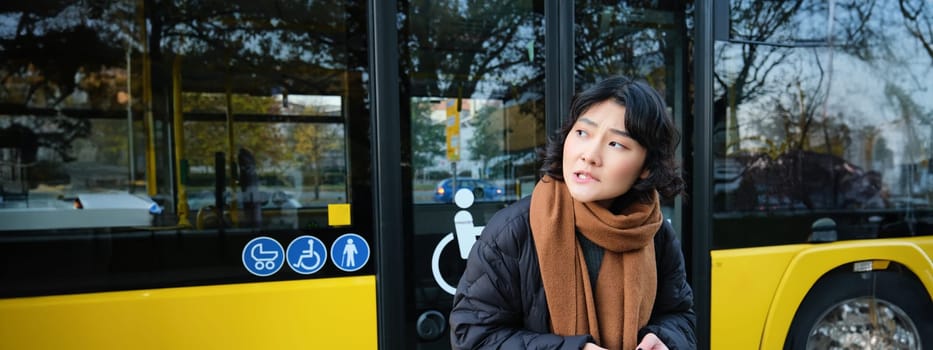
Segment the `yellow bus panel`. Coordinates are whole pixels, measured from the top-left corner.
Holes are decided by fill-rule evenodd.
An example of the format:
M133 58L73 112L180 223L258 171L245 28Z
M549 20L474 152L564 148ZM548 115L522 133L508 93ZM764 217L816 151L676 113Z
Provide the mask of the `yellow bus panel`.
M376 349L377 343L375 276L365 276L206 286L7 299L0 300L0 349L335 349Z
M774 292L791 260L801 251L806 249L808 245L779 246L711 251L711 256L710 349L757 349L760 341L761 327L765 322Z
M806 294L822 275L839 266L860 261L878 261L873 266L884 267L886 261L896 262L907 267L918 277L933 299L933 263L930 258L933 248L933 237L924 237L846 241L823 244L808 244L711 251L711 320L710 349L778 349L782 348L795 313Z

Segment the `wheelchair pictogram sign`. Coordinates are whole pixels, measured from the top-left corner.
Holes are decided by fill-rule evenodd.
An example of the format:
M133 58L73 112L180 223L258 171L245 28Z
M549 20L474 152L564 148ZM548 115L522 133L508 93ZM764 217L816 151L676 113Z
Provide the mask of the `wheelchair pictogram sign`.
M455 233L449 233L443 237L434 250L432 257L432 269L433 275L439 287L451 295L455 294L456 288L448 283L440 271L440 259L443 249L452 242L456 236L458 251L461 258L466 260L472 247L482 232L485 226L475 226L472 214L467 209L473 205L475 199L473 192L468 189L461 189L455 193L454 202L461 210L456 213L454 217L454 221Z
M296 238L290 243L287 249L286 255L289 267L296 272L302 274L312 274L317 272L325 265L327 257L327 251L325 246L321 240L313 236L305 235Z
M285 259L283 247L275 240L269 237L261 236L253 239L245 245L242 254L242 260L244 265L249 272L257 276L265 277L274 274L281 268Z

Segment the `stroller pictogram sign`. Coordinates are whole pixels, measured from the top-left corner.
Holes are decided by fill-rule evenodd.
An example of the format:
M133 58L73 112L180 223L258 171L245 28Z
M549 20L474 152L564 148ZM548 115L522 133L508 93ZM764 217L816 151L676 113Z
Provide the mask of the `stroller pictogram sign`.
M276 273L282 266L285 259L284 249L277 241L269 237L261 236L253 239L245 245L242 254L242 260L244 265L249 272L257 276L265 277Z
M296 272L302 274L312 274L317 272L325 265L327 257L327 249L321 240L315 237L307 235L296 237L289 245L286 254L289 267Z

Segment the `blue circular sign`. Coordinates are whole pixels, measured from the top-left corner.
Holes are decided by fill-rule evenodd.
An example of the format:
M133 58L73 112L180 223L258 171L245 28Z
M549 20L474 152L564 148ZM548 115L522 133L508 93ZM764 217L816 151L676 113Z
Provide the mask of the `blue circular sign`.
M246 244L242 253L242 260L244 265L249 272L257 276L268 276L277 272L282 266L285 259L284 251L281 245L275 240L269 237L261 236L253 239Z
M295 238L289 245L286 254L289 267L296 272L302 274L312 274L317 272L325 265L327 257L327 250L322 241L315 237L306 235Z
M358 235L353 233L347 233L337 238L331 247L331 260L339 269L347 272L351 272L359 270L367 264L370 254L370 250L368 244L365 239Z

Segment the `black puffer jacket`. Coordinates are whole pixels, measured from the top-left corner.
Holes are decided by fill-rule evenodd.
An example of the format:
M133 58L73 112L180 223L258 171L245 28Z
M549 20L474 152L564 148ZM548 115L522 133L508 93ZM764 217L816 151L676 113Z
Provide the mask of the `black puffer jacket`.
M590 335L561 336L550 333L548 308L529 222L530 196L493 215L471 251L466 269L459 283L450 317L452 345L454 349L579 349L592 339ZM686 281L683 257L672 227L665 221L654 240L658 272L657 296L649 324L639 331L639 340L648 332L654 333L672 350L695 349L693 293Z

